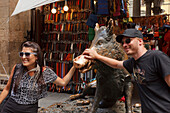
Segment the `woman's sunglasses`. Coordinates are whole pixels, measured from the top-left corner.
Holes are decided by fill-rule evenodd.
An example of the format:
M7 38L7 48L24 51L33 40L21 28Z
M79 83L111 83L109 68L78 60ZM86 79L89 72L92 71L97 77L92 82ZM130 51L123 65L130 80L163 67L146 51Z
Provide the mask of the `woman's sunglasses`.
M37 55L37 53L27 52L19 52L19 56L22 57L25 55L26 57L30 57L31 54Z
M126 40L121 42L122 46L124 43L128 44L132 41L130 40L132 39L128 38Z

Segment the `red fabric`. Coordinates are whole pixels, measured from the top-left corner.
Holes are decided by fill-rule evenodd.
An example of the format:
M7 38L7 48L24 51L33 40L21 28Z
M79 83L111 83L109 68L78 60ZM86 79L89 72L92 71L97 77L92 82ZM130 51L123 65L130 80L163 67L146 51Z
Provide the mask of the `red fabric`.
M122 101L125 102L125 97L124 96L118 101Z
M155 32L154 35L154 37L159 37L159 32Z
M116 12L113 13L113 16L120 16L120 1L118 0L114 1L116 2Z
M169 30L165 33L164 38L164 40L168 42L170 42L170 30Z
M47 68L46 67L42 67L42 72L45 72L43 71Z

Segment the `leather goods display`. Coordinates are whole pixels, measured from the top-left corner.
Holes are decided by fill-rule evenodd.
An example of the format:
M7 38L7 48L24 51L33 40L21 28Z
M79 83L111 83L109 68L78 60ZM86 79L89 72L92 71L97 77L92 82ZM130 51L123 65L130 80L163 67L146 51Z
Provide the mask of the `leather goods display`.
M63 78L67 73L73 65L72 60L83 52L89 45L89 40L88 35L89 27L86 23L87 20L91 12L90 8L91 0L68 0L69 11L68 12L64 12L63 10L64 2L57 2L50 5L50 9L51 9L55 6L56 9L58 9L57 13L55 14L45 12L44 15L44 24L43 35L41 39L42 49L44 50L45 64L53 69L59 77ZM85 79L87 81L94 77L93 76L93 72L84 74L83 77L83 81L80 78L80 74L77 70L69 83L66 87L61 87L57 86L54 84L48 84L47 88L49 91L56 92L61 92L76 93L81 91L83 82Z

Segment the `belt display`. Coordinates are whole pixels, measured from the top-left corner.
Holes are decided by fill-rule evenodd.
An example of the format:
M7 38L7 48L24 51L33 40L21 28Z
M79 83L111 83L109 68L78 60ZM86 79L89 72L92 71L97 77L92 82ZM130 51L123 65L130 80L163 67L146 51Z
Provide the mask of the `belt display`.
M56 14L49 13L45 13L44 17L44 21L43 36L41 40L42 44L44 50L45 64L53 69L59 77L63 78L67 73L73 65L73 64L72 60L79 55L87 48L89 47L88 32L89 27L85 24L91 12L91 5L90 5L92 1L90 0L68 0L67 4L68 4L70 10L67 12L63 12L64 2L59 2L53 3L50 5L50 9L54 8L54 6L57 10ZM94 77L93 74L93 70L84 74L80 73L77 69L76 71L68 85L64 87L60 87L53 84L52 83L47 86L48 91L57 92L61 92L76 93L81 92L83 84L87 83L91 79ZM82 77L80 76L83 75Z

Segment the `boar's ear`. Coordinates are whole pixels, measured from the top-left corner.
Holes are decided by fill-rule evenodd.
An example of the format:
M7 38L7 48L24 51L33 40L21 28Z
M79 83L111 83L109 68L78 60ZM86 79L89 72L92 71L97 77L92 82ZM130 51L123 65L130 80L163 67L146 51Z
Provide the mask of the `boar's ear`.
M107 33L108 31L109 36L112 35L113 35L113 19L110 19L108 23L108 25L106 29Z

